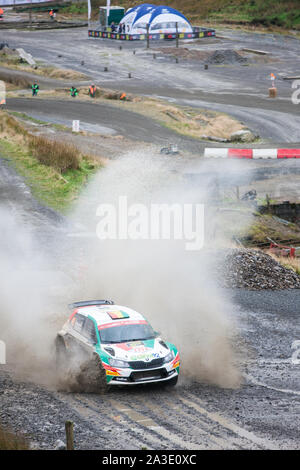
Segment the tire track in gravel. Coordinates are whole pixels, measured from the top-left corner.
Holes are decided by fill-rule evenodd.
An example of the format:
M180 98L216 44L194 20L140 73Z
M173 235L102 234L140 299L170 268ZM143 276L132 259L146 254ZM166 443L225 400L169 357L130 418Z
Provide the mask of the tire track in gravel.
M148 394L138 397L134 395L131 400L128 396L113 398L107 396L103 397L95 395L71 394L63 398L81 417L88 420L96 430L105 430L108 434L111 429L114 434L122 434L122 441L121 448L140 448L144 446L149 449L171 448L192 450L205 449L276 449L277 447L268 440L263 439L237 425L218 413L210 412L204 408L204 403L194 395L188 392L181 394L172 391L166 396L152 391L151 398Z
M107 435L108 440L111 432L112 432L112 440L114 435L122 435L122 439L120 449L140 449L142 444L148 447L146 448L151 448L152 442L144 436L144 433L134 430L126 425L110 412L108 412L106 407L100 406L101 404L94 401L91 397L87 397L82 394L72 394L59 398L64 401L76 411L82 419L88 420L89 424L93 426L96 431L104 431ZM109 449L112 447L108 441L107 448ZM155 446L160 442L154 442ZM114 449L116 445L116 442L114 442ZM130 435L127 438L126 434Z
M242 448L241 443L237 442L233 434L220 425L207 418L207 416L202 413L195 413L196 410L179 401L181 397L187 392L181 391L180 395L174 392L174 400L170 400L170 398L164 398L163 401L166 407L172 407L176 413L176 417L186 420L186 428L191 430L193 425L196 434L198 429L199 423L201 424L201 429L212 442L218 445L218 449L225 449ZM175 425L176 427L176 420Z
M193 414L185 409L185 407L180 407L175 403L165 398L160 397L160 405L154 403L148 399L136 399L144 409L147 409L151 417L163 422L163 426L176 429L177 433L184 433L184 436L189 435L192 441L197 435L201 442L199 443L208 449L228 449L237 448L237 447L221 437L217 436L215 430L198 415ZM168 415L164 412L168 410Z
M254 385L261 387L262 387L273 390L279 392L287 394L291 394L298 395L300 396L300 391L295 390L278 388L267 384L257 380L255 377L250 374L245 375L245 377L248 381Z
M126 399L119 400L108 398L107 401L111 404L110 408L123 417L121 422L126 428L131 425L131 430L140 434L142 438L147 439L150 444L151 441L153 448L162 448L162 446L170 449L174 448L179 449L201 450L209 448L220 448L215 445L202 445L196 443L186 442L186 434L183 436L178 433L178 428L176 434L172 429L176 426L171 426L166 422L166 427L159 422L161 421L160 417L155 417L155 421L152 417L148 417L143 406L141 405L142 410L140 411L130 405ZM84 398L84 402L88 405L90 409L98 413L100 409L96 406L100 404L94 395L94 397ZM145 404L148 399L143 396L142 402ZM134 404L137 401L136 396L134 398ZM197 432L199 435L199 430L197 427ZM111 414L110 417L113 419Z
M168 409L172 408L176 414L168 416L173 418L173 426L181 428L182 426L183 431L189 430L193 436L199 434L199 426L201 426L202 434L208 438L213 443L218 445L217 449L238 449L249 448L249 440L241 438L233 429L214 419L212 419L207 410L198 408L190 404L196 398L192 394L181 391L180 395L176 391L172 392L174 400L170 397L160 397L160 403L158 413L161 413L163 408ZM251 443L251 447L257 449L261 447L256 446ZM143 402L144 406L148 406L148 402L147 400Z
M178 402L178 393L175 391L172 397L152 391L151 397L149 394L137 397L136 395L130 399L123 396L119 399L108 399L114 409L121 414L124 420L124 423L133 424L138 428L142 427L144 431L150 429L159 435L157 441L161 444L161 438L168 439L170 448L170 443L185 449L238 449L247 447L248 441L240 438L240 436L236 437L236 433L224 426L214 420L209 419L206 414L200 413L195 413L195 409L189 407L184 403ZM94 396L86 401L89 406L96 411L97 398ZM188 445L186 440L188 435L189 440ZM252 445L252 447L259 448L259 446ZM132 400L134 403L134 408L132 405Z
M148 423L149 423L148 428L153 432L161 439L166 439L172 442L173 446L176 445L176 448L191 450L202 450L208 447L199 444L188 442L182 437L178 434L157 423L150 418L147 419ZM145 419L144 409L143 414L135 410L131 407L124 408L124 405L114 400L110 400L113 406L122 413L130 420L134 423L140 426L144 426L141 424Z
M121 432L129 431L133 439L136 439L137 434L139 436L138 443L138 447L141 448L141 443L145 445L150 449L164 448L167 449L172 447L173 443L171 440L165 439L163 443L160 435L158 437L156 432L151 429L157 425L150 419L146 418L142 415L131 408L129 409L127 404L108 399L105 404L110 403L109 409L112 411L107 411L107 405L105 410L99 408L99 397L93 396L86 397L80 396L80 398L77 397L76 401L78 401L89 409L84 411L94 417L100 414L102 420L103 414L108 419L108 423L113 424L114 430L117 425ZM127 414L128 409L132 414L128 415ZM121 419L117 419L117 417L121 417ZM115 413L119 413L116 416ZM132 427L133 424L136 427Z
M185 404L199 413L204 415L210 419L210 420L219 424L224 428L229 430L236 434L240 438L245 439L253 445L257 446L262 449L276 450L278 447L270 441L259 437L250 431L247 430L230 421L225 417L215 412L210 412L205 409L203 401L191 393L185 394L186 398L180 397L178 398L181 403Z

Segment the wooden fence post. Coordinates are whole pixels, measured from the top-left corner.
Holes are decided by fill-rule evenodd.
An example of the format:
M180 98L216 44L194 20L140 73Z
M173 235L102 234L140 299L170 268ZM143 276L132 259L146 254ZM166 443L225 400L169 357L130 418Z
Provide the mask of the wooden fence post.
M67 421L65 422L66 440L66 450L74 450L74 439L73 426L73 422L69 421Z

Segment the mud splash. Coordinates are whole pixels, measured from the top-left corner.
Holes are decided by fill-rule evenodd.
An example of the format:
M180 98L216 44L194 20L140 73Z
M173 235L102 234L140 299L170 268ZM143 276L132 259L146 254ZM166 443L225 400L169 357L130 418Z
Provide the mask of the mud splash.
M54 342L56 334L68 316L66 306L69 302L97 298L107 298L140 311L164 337L178 346L182 359L182 372L184 377L212 383L224 387L238 387L241 379L238 356L236 351L237 329L231 314L233 307L226 295L216 284L212 268L211 238L218 220L218 213L208 211L205 218L206 240L204 249L194 251L186 250L187 239L129 239L99 240L96 235L99 222L98 208L100 204L110 204L117 207L120 196L126 196L129 206L134 203L148 209L152 203L172 205L205 204L210 196L211 181L206 179L200 187L189 185L174 168L174 160L165 156L154 155L148 150L142 153L124 155L99 172L83 193L70 218L73 229L67 229L63 241L49 231L56 249L56 256L45 246L7 209L1 208L1 220L4 228L0 250L2 287L0 310L0 337L8 344L8 356L23 379L33 380L51 387L57 386L54 355ZM57 273L52 267L59 262L66 279L72 279L72 288L63 280L58 282ZM218 238L213 238L213 244L227 243L226 235L219 231ZM53 287L59 283L61 288L60 296L53 293ZM215 171L225 171L219 167Z
M211 247L208 239L204 249L199 251L187 251L183 240L100 240L95 237L87 240L83 231L81 235L85 248L83 257L86 267L86 272L77 298L109 298L122 305L127 305L143 313L157 330L179 347L182 358L182 371L185 376L216 384L222 387L237 387L241 380L238 357L234 347L237 337L237 331L231 313L233 307L223 291L219 289L214 280L211 267ZM85 228L89 234L96 234L98 221L97 212L99 204L108 203L117 207L119 197L127 195L129 205L134 203L148 207L155 202L168 204L205 203L209 195L210 181L200 188L189 188L179 174L172 171L171 161L146 152L142 155L131 153L112 163L96 177L87 189L73 214L73 221ZM214 226L216 214L208 214L204 222L209 225L208 231Z

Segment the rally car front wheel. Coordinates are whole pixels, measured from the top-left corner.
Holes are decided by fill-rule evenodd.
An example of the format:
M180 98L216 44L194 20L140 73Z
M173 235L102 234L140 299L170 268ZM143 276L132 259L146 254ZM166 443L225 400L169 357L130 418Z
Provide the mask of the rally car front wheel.
M93 356L83 363L81 364L79 372L76 378L81 391L88 393L106 393L109 387L107 383L106 376L106 372L98 355L94 352Z
M165 386L169 387L173 387L176 386L176 385L178 381L178 375L176 375L176 376L169 380L165 382Z
M79 393L105 393L108 389L108 385L106 379L106 373L99 356L95 353L90 357L84 357L77 352L73 351L73 353L68 352L63 338L58 335L55 342L56 356L56 363L57 385L60 391L69 391Z

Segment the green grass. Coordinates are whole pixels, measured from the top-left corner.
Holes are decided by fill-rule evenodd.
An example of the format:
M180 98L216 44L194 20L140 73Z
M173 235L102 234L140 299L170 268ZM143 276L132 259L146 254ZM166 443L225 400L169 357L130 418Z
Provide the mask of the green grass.
M207 16L211 21L216 20L222 22L233 22L252 25L260 25L268 27L278 27L288 29L295 29L300 30L300 8L299 1L265 0L252 0L244 1L235 0L226 2L225 1L222 10L210 11Z
M201 24L204 20L209 20L213 22L230 23L237 23L255 25L260 25L270 27L278 27L286 29L295 29L300 30L300 9L299 0L200 0L168 0L166 4L183 12L193 24ZM106 6L106 0L92 0L92 7L93 17L97 18L99 14L99 6ZM118 0L118 5L127 8L140 4L140 0ZM151 3L158 5L162 4L161 0L152 0Z
M13 111L8 110L10 111L7 111L7 114L32 123L42 125L46 125L52 128L66 132L72 133L72 129L71 128L66 126L66 125L54 123L49 123L49 122L34 118L29 115L25 113Z
M87 2L77 2L79 3L74 3L71 5L59 7L59 13L64 14L69 14L81 16L84 15L86 18L88 11Z
M51 167L41 164L28 150L24 150L24 147L1 138L0 143L0 151L3 157L8 158L11 165L15 168L18 173L22 175L31 189L34 196L41 202L61 212L66 213L72 204L77 198L81 190L90 178L101 165L92 161L87 157L82 158L78 169L70 169L61 174L56 171Z
M43 121L32 117L25 113L12 111L9 111L8 114L21 119L32 122L36 124L49 124L45 121Z

